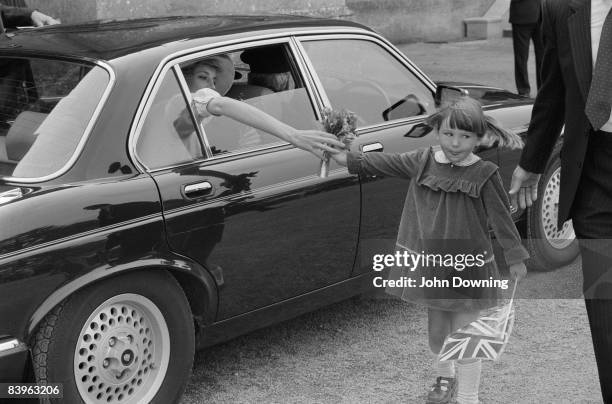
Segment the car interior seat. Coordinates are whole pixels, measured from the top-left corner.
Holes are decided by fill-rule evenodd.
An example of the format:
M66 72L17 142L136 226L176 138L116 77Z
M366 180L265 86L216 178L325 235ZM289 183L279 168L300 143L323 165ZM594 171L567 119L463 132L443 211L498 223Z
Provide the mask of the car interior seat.
M24 111L19 114L8 131L4 140L5 156L1 155L2 151L0 149L0 157L11 162L19 162L28 151L37 138L37 130L49 114L30 111Z
M179 116L181 104L163 100L152 105L140 133L136 147L138 155L148 168L158 168L191 161L198 158L199 152L190 151L187 146L176 131L172 124L175 118ZM196 139L197 135L195 132L188 137Z
M204 122L204 130L211 146L214 146L216 153L231 152L240 149L252 148L279 141L279 139L273 136L257 130L232 119L227 117L215 117ZM225 95L228 97L243 101L259 109L276 118L281 120L282 108L280 101L276 99L277 93L266 87L244 83L235 83Z
M244 100L265 95L274 93L271 89L262 86L244 83L234 83L225 96L239 100Z

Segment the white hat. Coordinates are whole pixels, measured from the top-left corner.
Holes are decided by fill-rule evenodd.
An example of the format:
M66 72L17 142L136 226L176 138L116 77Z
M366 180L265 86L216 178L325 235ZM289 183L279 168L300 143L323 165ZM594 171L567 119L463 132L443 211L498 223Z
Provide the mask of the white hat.
M197 61L183 68L185 74L188 74L189 71L193 71L198 65L205 65L213 67L217 73L215 88L221 95L225 95L232 85L236 74L233 62L229 56L225 54L221 54L208 57Z

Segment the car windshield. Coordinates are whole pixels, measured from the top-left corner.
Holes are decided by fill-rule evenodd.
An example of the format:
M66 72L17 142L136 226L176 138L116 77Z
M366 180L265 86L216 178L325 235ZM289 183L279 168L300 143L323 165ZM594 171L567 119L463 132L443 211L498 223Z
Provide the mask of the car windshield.
M93 64L36 58L24 58L0 57L0 177L10 177L34 179L48 176L58 172L69 163L82 142L95 110L99 104L110 79L107 70Z

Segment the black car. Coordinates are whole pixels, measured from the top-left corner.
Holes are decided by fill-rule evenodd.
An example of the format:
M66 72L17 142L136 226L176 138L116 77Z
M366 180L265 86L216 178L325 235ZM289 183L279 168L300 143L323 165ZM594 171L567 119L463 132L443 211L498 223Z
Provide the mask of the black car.
M189 110L192 100L184 78L184 67L201 58L223 53L229 55L238 70L228 96L239 98L300 129L318 128L323 108L346 108L357 113L359 136L352 147L366 152L387 151L404 152L437 142L422 123L445 92L466 91L483 102L488 112L511 129L524 133L533 103L502 89L457 83L438 86L386 40L366 27L352 22L283 16L211 16L100 22L43 28L13 33L0 41L0 382L63 383L64 402L168 403L178 400L189 376L195 348L206 346L372 289L372 266L367 251L393 247L407 182L394 178L360 178L333 164L326 179L318 176L319 161L315 156L222 116L190 124L190 146L176 134L175 119L180 110ZM555 227L559 172L558 152L553 155L543 179L539 205L527 212L513 212L533 257L532 266L553 268L577 256L570 223L559 233ZM291 86L282 92L249 83L250 66L239 57L246 51L268 53L272 48L289 68ZM493 145L477 152L500 165L506 187L520 152L502 152Z

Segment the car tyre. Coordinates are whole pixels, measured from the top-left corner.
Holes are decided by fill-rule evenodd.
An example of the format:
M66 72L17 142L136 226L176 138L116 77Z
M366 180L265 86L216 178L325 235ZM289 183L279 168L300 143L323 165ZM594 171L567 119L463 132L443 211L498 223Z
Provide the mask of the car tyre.
M525 242L531 258L527 262L529 268L542 271L554 269L575 259L579 252L578 243L575 236L571 220L566 222L560 231L557 228L558 206L560 183L560 170L561 172L559 152L553 154L540 180L538 188L538 198L534 206L527 210L527 238Z
M82 290L62 302L47 315L39 326L32 351L34 372L38 383L63 383L63 397L56 402L84 403L177 403L184 390L192 368L195 344L193 319L187 298L174 278L166 272L161 271L139 272L106 280Z

